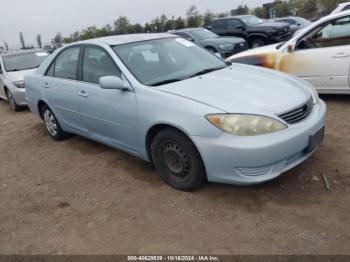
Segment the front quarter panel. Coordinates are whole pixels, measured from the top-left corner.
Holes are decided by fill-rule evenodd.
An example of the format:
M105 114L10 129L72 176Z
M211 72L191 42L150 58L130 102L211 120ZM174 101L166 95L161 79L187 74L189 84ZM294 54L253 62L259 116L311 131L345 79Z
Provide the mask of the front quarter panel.
M217 137L221 135L222 131L213 126L204 116L208 114L219 113L224 113L224 112L211 106L176 95L175 95L149 87L140 87L136 89L138 105L138 115L139 141L141 141L141 154L144 159L148 160L146 145L146 138L147 134L151 128L157 125L168 125L180 130L189 137L193 136L210 137Z

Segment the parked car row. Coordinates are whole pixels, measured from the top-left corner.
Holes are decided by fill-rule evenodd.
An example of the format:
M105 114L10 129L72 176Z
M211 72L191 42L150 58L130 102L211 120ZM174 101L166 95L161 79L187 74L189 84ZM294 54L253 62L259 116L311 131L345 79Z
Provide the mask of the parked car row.
M256 49L243 52L235 55L227 59L228 61L266 67L288 73L302 78L310 83L321 93L342 93L350 94L349 78L350 52L350 11L344 11L323 18L303 30L295 36L289 41Z
M244 185L250 185L270 180L306 160L323 141L326 107L311 85L294 77L271 70L238 64L230 65L220 58L191 42L172 34L141 34L108 37L80 42L64 47L45 60L35 73L25 77L26 97L30 109L42 119L49 135L56 140L66 139L71 134L77 134L127 152L146 161L152 162L162 178L174 188L187 191L199 188L207 181Z
M33 73L49 55L46 51L40 50L32 50L30 51L25 51L13 53L6 53L0 54L0 98L8 100L12 110L17 111L23 106L26 106L27 104L25 97L24 76L28 74Z
M189 41L193 42L202 47L210 51L210 52L220 54L221 57L226 58L232 55L243 51L248 50L248 46L246 42L243 38L233 37L220 37L212 32L206 29L202 28L189 28L186 29L170 31L168 32L179 36Z
M338 66L345 53L349 12L325 19L304 29L289 41L245 51L256 36L266 31L271 42L290 38L290 25L285 23L257 22L254 17L239 16L245 27L240 30L247 32L241 37L221 37L207 30L200 28L173 31L169 34L140 34L108 37L78 42L61 48L49 56L48 52L36 51L23 53L16 56L31 56L30 62L23 58L24 62L10 54L0 56L3 81L3 98L8 99L13 110L22 105L17 97L24 98L23 104L27 103L31 111L41 118L48 133L54 140L64 140L74 133L124 151L153 164L166 183L179 190L190 191L199 188L207 181L243 185L250 185L273 179L302 162L312 155L324 139L326 107L311 84L317 84L317 75L311 75L318 70L325 72L329 67L319 66L329 55L319 54L308 59L305 54L305 61L296 62L299 55L312 49L317 50L335 51L332 70ZM308 65L306 81L277 71L240 64L245 63L282 70L289 67L293 61L296 69L302 72L301 65ZM22 78L7 75L16 72L25 73L27 69L37 67L41 62L41 67ZM350 77L334 73L331 79L338 83ZM237 18L230 17L216 21L237 22ZM235 54L226 60L221 59L231 54ZM338 44L330 46L333 40ZM345 48L340 52L336 48ZM349 68L349 60L345 68Z

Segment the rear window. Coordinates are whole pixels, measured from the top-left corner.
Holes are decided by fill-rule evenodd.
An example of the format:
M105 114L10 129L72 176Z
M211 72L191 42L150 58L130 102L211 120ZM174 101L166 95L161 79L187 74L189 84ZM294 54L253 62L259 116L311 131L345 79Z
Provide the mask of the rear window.
M19 71L31 69L38 68L44 60L48 57L48 53L44 51L37 51L39 52L34 52L18 54L8 55L3 57L3 61L6 72Z

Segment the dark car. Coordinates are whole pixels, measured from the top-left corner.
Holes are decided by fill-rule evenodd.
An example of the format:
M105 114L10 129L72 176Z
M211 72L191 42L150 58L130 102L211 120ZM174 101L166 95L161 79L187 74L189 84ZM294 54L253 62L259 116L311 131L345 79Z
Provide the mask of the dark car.
M46 45L43 47L43 51L44 50L51 54L58 48L59 48L59 46L55 44L49 44L47 45Z
M247 42L243 38L235 37L220 37L212 32L206 29L202 28L189 28L187 29L178 30L174 31L170 31L170 32L179 36L187 40L191 41L204 48L214 53L219 53L224 59L234 54L247 50L248 48Z
M290 16L288 17L278 18L273 21L275 22L286 23L290 25L291 34L294 35L295 33L296 32L310 25L311 23L311 22L301 17L298 17Z
M290 39L291 35L290 29L290 25L286 24L286 23L268 22L258 18L252 15L244 15L240 16L233 16L217 19L213 21L212 27L212 31L217 34L221 36L234 36L244 38L248 43L251 48L254 48L266 45L285 41Z

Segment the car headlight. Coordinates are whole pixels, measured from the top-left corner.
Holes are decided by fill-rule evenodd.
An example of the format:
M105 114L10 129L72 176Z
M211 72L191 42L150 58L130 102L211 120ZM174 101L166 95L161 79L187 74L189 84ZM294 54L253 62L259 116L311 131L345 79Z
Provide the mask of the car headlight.
M232 50L234 46L233 44L220 44L219 47L220 49L225 50Z
M235 135L242 136L254 136L271 133L277 132L283 130L287 128L287 126L281 122L275 119L268 117L256 115L236 114L211 114L206 116L207 120L215 126L224 131Z
M23 80L19 81L16 81L12 83L18 88L25 88L25 84Z

